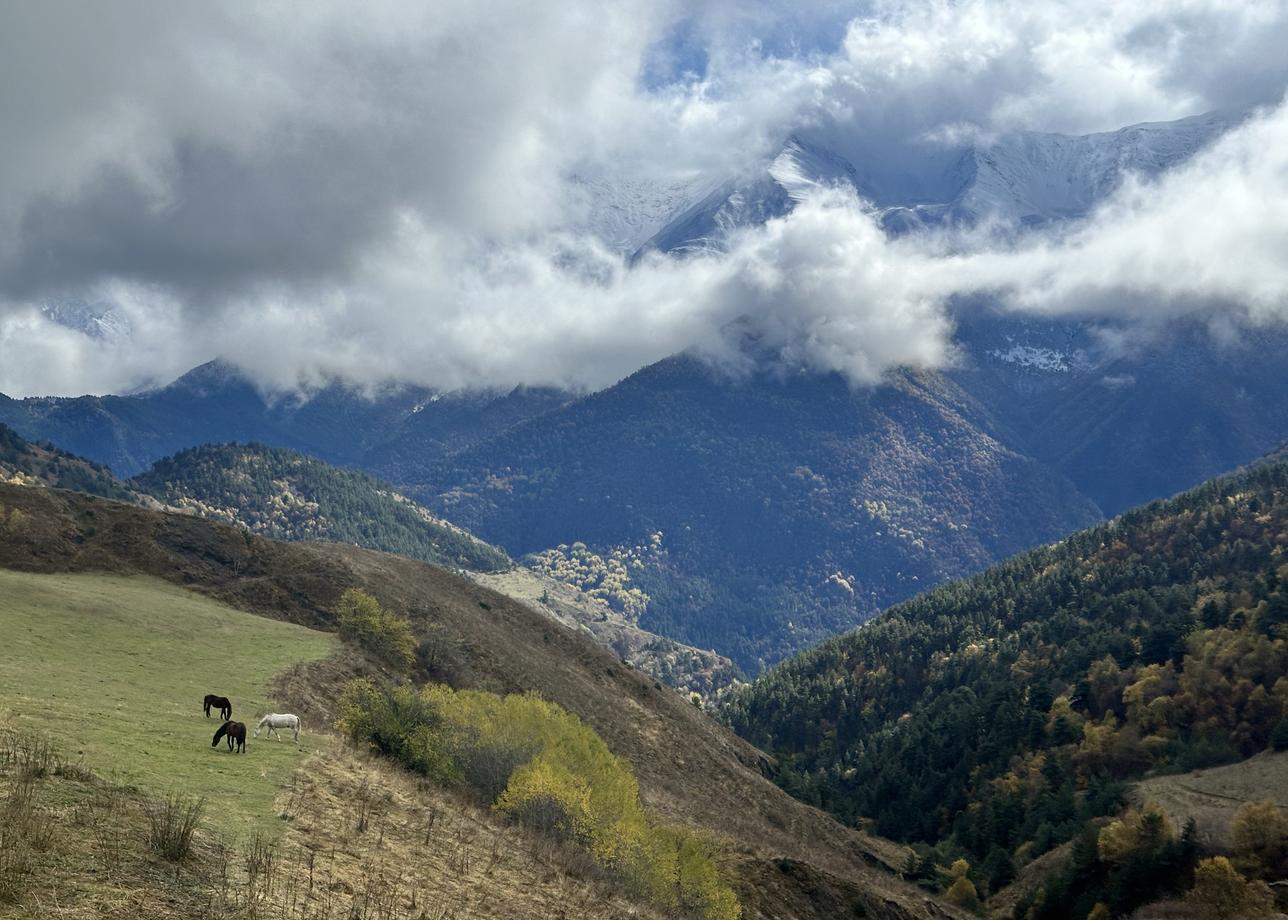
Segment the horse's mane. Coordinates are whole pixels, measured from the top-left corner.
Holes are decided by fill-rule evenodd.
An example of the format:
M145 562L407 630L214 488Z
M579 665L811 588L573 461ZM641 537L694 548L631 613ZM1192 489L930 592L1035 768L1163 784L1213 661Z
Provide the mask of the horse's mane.
M245 728L244 724L230 720L223 722L217 730L212 741L212 746L214 746L227 734L231 734L233 738L244 737L245 733Z

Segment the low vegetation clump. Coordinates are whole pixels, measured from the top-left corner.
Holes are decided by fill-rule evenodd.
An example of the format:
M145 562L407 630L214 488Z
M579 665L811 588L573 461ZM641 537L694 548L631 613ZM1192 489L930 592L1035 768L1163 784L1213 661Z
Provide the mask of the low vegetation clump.
M359 645L405 672L415 665L417 642L409 620L383 608L375 598L363 590L354 588L344 592L337 608L337 615L340 637Z
M1236 871L1228 859L1221 855L1203 861L1195 871L1195 885L1186 898L1186 902L1196 909L1199 920L1259 920L1272 915L1274 899L1271 890L1265 882L1248 880Z
M177 793L172 793L151 803L147 810L149 829L149 844L152 850L164 858L173 862L179 862L191 856L193 836L201 820L205 807L205 800Z
M1020 920L1081 920L1088 917L1125 917L1141 905L1185 892L1193 879L1199 852L1193 826L1187 826L1180 834L1160 809L1147 804L1143 809L1128 809L1122 816L1102 826L1088 821L1075 839L1068 864L1017 905L1013 915Z
M629 887L658 906L713 920L730 920L741 915L737 899L721 875L716 844L692 832L663 825L650 818L641 807L637 783L628 764L611 753L600 737L573 714L534 695L498 695L431 685L418 691L408 687L380 687L366 680L350 683L342 699L340 726L353 741L371 746L405 766L445 784L456 785L515 820L584 848L599 866L621 877Z
M648 567L655 566L665 555L662 532L655 532L643 543L632 547L616 546L599 555L583 543L563 544L525 557L524 563L535 571L576 588L583 594L600 601L635 623L648 606L651 597L631 580Z

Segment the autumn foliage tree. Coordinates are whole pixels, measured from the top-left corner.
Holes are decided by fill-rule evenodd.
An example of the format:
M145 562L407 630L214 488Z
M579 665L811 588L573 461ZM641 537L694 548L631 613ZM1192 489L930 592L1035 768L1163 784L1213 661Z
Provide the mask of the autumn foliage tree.
M1272 892L1265 882L1248 880L1238 873L1226 857L1217 856L1201 862L1195 871L1195 883L1185 900L1197 913L1200 920L1262 920L1272 915L1274 901Z
M1270 800L1245 803L1237 812L1231 826L1236 866L1252 877L1273 881L1288 876L1288 815Z
M383 608L376 598L361 589L351 588L342 595L336 611L341 638L354 642L387 661L401 671L408 671L415 664L417 643L410 622L405 618Z

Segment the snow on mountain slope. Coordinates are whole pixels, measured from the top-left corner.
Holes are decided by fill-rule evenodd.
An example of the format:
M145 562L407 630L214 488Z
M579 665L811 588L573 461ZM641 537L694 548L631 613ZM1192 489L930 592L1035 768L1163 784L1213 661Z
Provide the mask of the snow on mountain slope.
M703 179L659 183L630 177L603 175L577 175L572 180L585 193L588 200L587 214L578 229L588 232L615 251L632 252L659 230L694 198L703 189Z
M1112 132L1079 136L1025 132L1005 135L987 143L951 146L916 143L876 148L859 139L848 140L798 133L789 137L775 158L747 177L728 180L684 210L649 239L644 248L679 253L721 248L732 230L785 215L812 186L848 183L873 206L887 232L901 234L940 224L972 225L983 220L997 220L1004 226L1025 227L1082 216L1114 190L1130 172L1149 179L1182 162L1240 121L1244 113L1216 112L1171 122L1138 124Z
M1025 132L1000 138L995 144L972 151L976 167L975 178L954 203L955 216L967 220L993 216L1022 225L1082 216L1116 189L1129 172L1149 179L1188 159L1235 124L1239 118L1231 113L1212 113L1171 122L1141 124L1106 133L1078 136Z
M57 301L44 304L40 311L48 320L98 339L114 341L128 338L133 330L128 317L113 304L101 302L87 303L76 301Z

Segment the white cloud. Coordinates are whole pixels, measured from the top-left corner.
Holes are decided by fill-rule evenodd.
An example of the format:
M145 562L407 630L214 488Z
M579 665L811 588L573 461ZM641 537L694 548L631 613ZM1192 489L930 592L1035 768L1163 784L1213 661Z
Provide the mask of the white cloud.
M956 293L992 290L1018 311L1167 315L1202 312L1264 320L1285 315L1284 251L1288 236L1288 132L1282 105L1167 178L1131 183L1082 225L1000 246L993 238L887 240L861 202L836 190L818 190L787 217L737 236L727 254L676 262L654 257L633 266L572 229L582 225L584 195L569 177L594 171L658 181L717 179L756 164L791 130L805 124L840 147L877 155L1021 128L1078 132L1280 100L1288 77L1288 2L971 0L873 2L850 20L831 2L802 12L793 6L565 1L554 5L454 0L429 7L386 0L357 10L350 4L231 6L36 4L6 10L0 41L0 319L0 391L20 393L120 390L167 378L219 353L241 363L269 387L339 375L367 383L394 376L438 386L544 383L597 387L691 345L734 362L735 334L786 360L872 382L893 365L936 366L952 360L951 327L943 305ZM45 320L33 306L51 298L111 300L129 320L130 337L88 338ZM705 52L700 71L657 86L641 77L679 28Z

